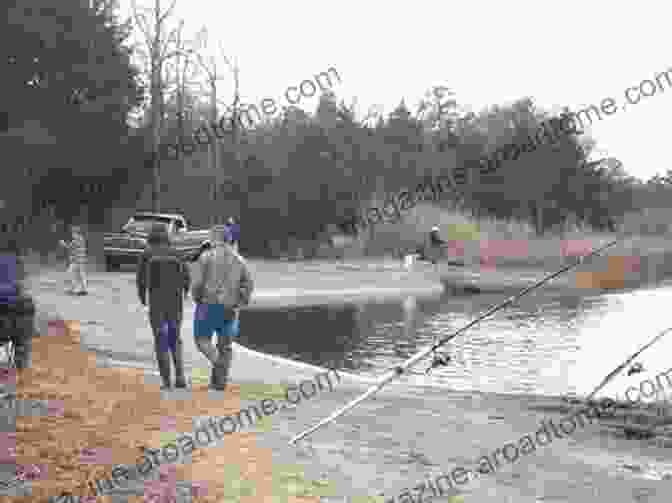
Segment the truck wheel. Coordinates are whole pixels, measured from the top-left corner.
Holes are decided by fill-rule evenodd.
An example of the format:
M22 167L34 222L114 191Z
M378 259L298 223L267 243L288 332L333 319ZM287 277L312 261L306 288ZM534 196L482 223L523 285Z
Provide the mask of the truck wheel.
M110 272L113 271L118 271L119 269L119 263L111 258L110 257L106 257L106 271Z

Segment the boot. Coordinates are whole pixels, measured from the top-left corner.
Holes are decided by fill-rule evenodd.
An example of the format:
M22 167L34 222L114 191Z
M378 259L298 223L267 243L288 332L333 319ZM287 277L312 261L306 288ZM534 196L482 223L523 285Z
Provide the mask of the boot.
M224 391L227 385L232 357L231 338L229 337L220 337L218 341L218 347L219 357L217 361L213 366L211 384L212 388L217 390Z
M221 391L225 391L228 380L228 367L218 363L219 365L213 366L212 370L211 379L211 389Z
M161 378L162 384L161 389L171 389L171 375L170 352L166 351L158 352L158 350L156 354L159 371Z
M18 314L15 319L15 335L12 339L14 344L14 363L17 369L31 368L32 358L33 328L33 314L25 314Z
M211 370L210 383L209 388L215 390L217 389L217 375L216 368L213 364L213 366Z
M187 386L186 379L184 373L184 369L183 348L181 339L178 337L174 350L172 353L173 362L175 369L175 388L186 388Z
M222 391L225 390L228 382L229 366L225 358L219 361L213 366L211 376L211 389Z

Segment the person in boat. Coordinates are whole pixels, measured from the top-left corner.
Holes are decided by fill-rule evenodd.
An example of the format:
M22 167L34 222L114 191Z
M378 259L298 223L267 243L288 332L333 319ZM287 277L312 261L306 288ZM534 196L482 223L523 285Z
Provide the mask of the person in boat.
M444 240L442 240L439 234L440 231L438 226L433 226L429 234L430 244L434 246L440 246L446 243Z
M425 259L430 261L434 264L436 264L438 258L441 254L441 249L447 243L440 236L440 231L438 226L433 226L429 233L427 243L423 254Z

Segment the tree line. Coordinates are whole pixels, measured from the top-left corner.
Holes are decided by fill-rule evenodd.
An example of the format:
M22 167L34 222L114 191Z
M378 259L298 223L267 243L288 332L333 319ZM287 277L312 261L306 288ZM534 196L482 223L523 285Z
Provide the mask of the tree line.
M530 96L473 113L446 87L429 89L413 106L402 102L387 115L374 108L363 121L357 106L339 101L334 90L323 90L313 114L289 105L274 117L265 117L254 129L236 128L223 139L200 146L189 159L161 160L159 144L178 144L208 121L221 117L225 106L235 114L244 111L238 83L239 67L227 58L213 57L204 29L188 40L179 21L170 30L168 14L176 3L162 11L161 0L151 0L154 10L135 5L132 19L120 20L116 0L95 0L89 4L76 0L7 0L7 16L0 20L4 122L0 136L6 182L0 190L4 229L20 219L33 229L56 219L68 222L85 217L90 225L106 228L112 208L134 208L146 188L151 188L151 205L161 210L161 201L179 201L180 209L202 225L213 211L236 215L250 232L245 237L247 254L274 255L273 243L285 243L290 239L321 241L331 227L340 226L380 203L390 194L441 177L452 177L460 190L435 204L478 215L529 221L541 236L571 219L598 229L613 229L623 214L669 200L672 172L643 181L629 176L617 159L599 157L596 142L583 132L561 127L570 110L555 115L536 106ZM236 83L230 101L222 97L216 84L227 77ZM130 43L132 33L144 34L145 46ZM223 58L230 72L223 76L215 66ZM163 23L158 31L151 31L153 15ZM544 133L553 126L555 134Z

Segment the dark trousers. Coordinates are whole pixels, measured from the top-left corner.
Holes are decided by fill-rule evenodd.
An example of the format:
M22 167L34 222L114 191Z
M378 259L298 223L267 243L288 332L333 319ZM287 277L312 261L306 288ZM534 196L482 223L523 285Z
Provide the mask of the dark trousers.
M181 338L181 327L182 321L181 316L174 313L164 313L160 311L150 309L150 322L154 338L154 348L160 375L164 386L168 387L171 383L171 355L175 371L175 384L180 386L185 384L183 349ZM170 331L177 337L173 340L169 340ZM166 327L172 325L171 330L166 330Z

